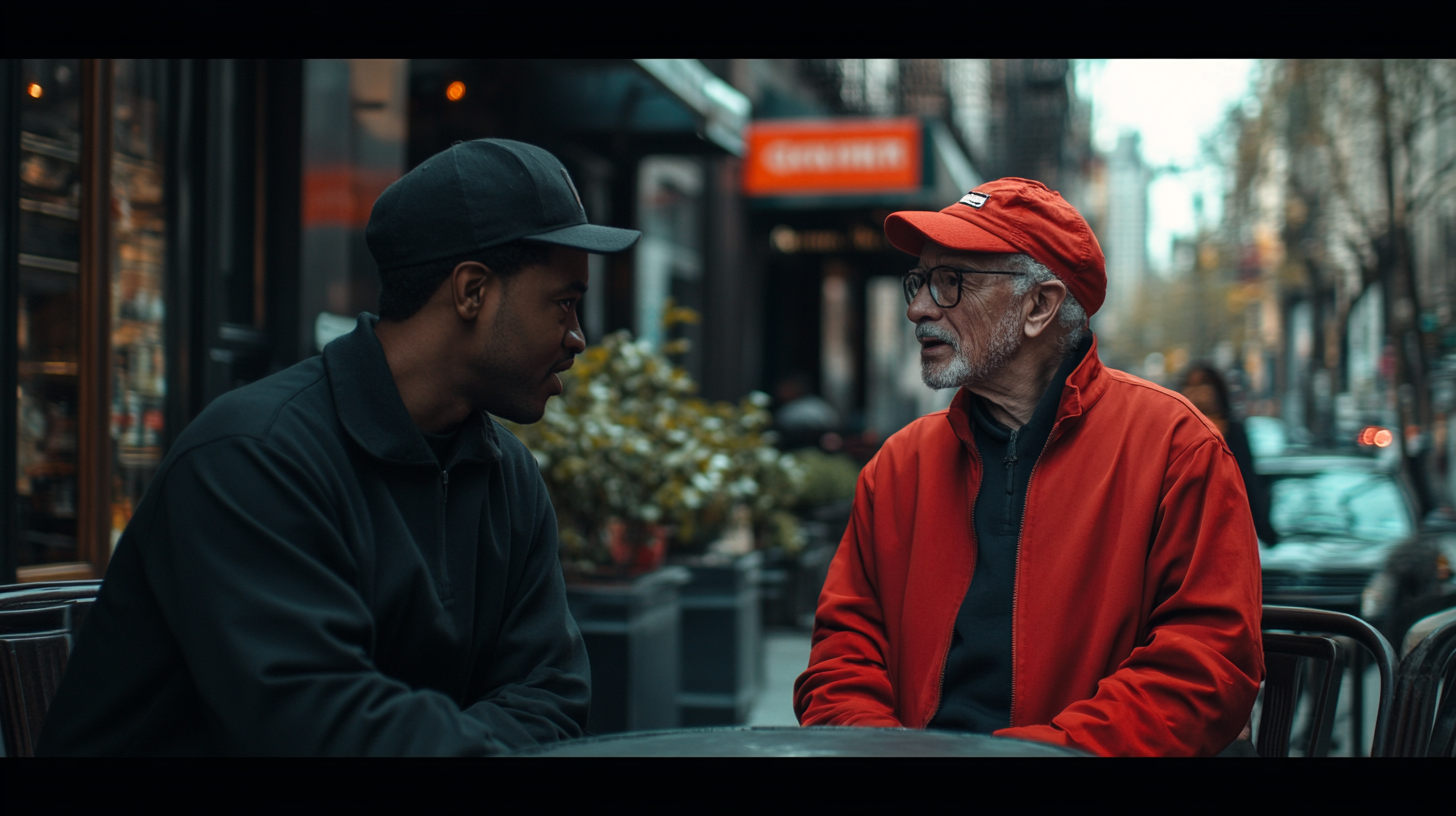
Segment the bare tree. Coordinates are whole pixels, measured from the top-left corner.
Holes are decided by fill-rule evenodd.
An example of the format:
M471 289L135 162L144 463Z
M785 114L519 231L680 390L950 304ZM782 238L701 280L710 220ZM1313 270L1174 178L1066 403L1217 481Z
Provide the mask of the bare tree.
M1448 292L1445 286L1422 285L1422 278L1446 272L1418 265L1412 242L1417 223L1435 214L1434 206L1456 196L1456 149L1451 149L1449 128L1456 113L1456 60L1282 60L1266 63L1258 116L1238 122L1241 138L1235 166L1235 199L1254 200L1273 192L1285 255L1279 274L1283 296L1308 300L1315 321L1312 363L1338 391L1339 349L1326 346L1344 334L1349 305L1369 286L1379 286L1383 296L1386 336L1395 357L1396 405L1403 429L1428 429L1434 417L1428 383L1435 352L1433 340L1422 332L1421 317L1433 313L1422 292ZM1437 477L1422 454L1429 445L1407 445L1407 433L1396 434L1426 506L1438 502ZM1312 409L1312 431L1328 431L1330 416ZM1244 207L1242 218L1257 218L1258 204ZM1304 383L1309 408L1328 408L1316 401Z

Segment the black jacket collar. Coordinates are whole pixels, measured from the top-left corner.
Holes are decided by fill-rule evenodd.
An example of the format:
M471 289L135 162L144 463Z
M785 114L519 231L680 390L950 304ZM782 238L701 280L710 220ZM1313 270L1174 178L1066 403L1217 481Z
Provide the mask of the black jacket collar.
M323 358L340 421L357 444L376 458L399 464L439 466L438 461L424 437L409 415L395 384L382 348L374 331L378 316L362 312L355 330L328 344L323 351ZM500 458L494 423L480 410L471 413L460 430L448 467L465 460L483 461Z

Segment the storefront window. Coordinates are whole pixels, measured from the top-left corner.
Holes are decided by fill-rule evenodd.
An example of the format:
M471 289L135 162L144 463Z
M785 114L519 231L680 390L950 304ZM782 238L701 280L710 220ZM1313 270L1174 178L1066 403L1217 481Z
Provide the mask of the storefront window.
M302 276L300 315L301 357L314 354L335 337L354 329L359 311L378 311L378 271L363 236L374 203L380 194L405 172L408 61L321 59L304 61L304 129L301 258Z
M23 60L22 71L20 182L19 299L16 318L18 403L16 468L18 535L14 550L15 563L20 566L73 561L77 559L77 424L79 347L77 318L79 303L80 241L81 70L78 60Z
M164 176L161 106L164 86L162 62L149 60L119 60L114 63L113 82L110 243L111 410L109 428L112 449L111 544L115 545L161 459L166 389L164 257L166 222L163 198Z
M705 179L702 160L692 157L661 155L645 157L639 166L638 199L638 221L643 234L635 251L636 325L638 336L656 343L665 340L662 317L664 306L669 298L677 305L701 311L703 307L702 268L702 228ZM689 351L682 364L695 378L701 378L701 326L693 325L677 328L690 342Z

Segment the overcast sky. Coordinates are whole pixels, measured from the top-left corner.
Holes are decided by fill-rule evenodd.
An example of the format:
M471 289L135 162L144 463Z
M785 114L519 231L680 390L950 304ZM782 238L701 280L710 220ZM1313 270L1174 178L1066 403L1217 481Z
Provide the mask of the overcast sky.
M1154 270L1165 271L1170 263L1172 238L1195 232L1193 201L1194 192L1203 190L1206 216L1212 222L1220 214L1222 179L1218 168L1209 166L1200 154L1201 139L1217 130L1230 106L1248 97L1255 60L1148 60L1114 59L1077 62L1076 86L1080 94L1091 100L1093 145L1105 154L1115 147L1120 133L1129 129L1141 132L1143 157L1152 167L1189 167L1191 172L1159 172L1150 191L1149 257Z

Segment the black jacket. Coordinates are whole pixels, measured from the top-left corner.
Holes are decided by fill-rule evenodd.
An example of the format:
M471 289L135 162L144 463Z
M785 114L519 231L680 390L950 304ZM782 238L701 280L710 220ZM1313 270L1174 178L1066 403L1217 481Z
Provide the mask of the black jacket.
M40 743L41 754L487 754L581 735L589 708L589 668L581 636L568 611L558 557L556 519L537 465L525 447L481 412L467 420L444 469L406 412L373 329L375 317L364 315L355 331L330 344L322 355L217 399L180 435L123 535L48 715Z

